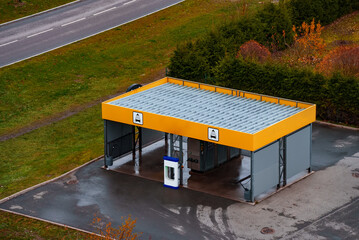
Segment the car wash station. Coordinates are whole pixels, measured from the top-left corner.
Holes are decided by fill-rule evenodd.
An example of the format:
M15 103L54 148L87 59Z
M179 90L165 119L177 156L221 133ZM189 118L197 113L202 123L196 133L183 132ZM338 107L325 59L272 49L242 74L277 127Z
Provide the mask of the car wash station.
M175 188L184 187L240 201L256 202L311 173L311 152L312 124L315 120L316 106L312 104L258 94L167 77L143 86L137 85L124 94L102 103L102 116L104 120L105 156L105 167L108 169L163 182L165 187Z

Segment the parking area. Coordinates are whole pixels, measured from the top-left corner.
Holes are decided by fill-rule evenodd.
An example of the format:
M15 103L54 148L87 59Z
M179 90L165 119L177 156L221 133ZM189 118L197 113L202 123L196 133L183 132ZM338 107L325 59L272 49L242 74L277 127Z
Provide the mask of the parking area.
M312 167L316 173L258 204L252 206L221 197L183 188L176 190L163 187L161 182L138 177L121 172L102 170L103 160L96 161L64 177L4 202L0 204L1 209L19 213L90 231L97 231L91 223L95 215L100 217L106 222L111 221L114 226L121 224L121 217L130 215L137 220L135 232L143 232L143 238L162 239L237 239L241 238L270 239L279 237L312 239L322 237L342 239L352 239L359 236L357 221L359 205L359 169L359 132L351 130L313 124L313 152ZM260 233L265 226L275 231L270 234Z

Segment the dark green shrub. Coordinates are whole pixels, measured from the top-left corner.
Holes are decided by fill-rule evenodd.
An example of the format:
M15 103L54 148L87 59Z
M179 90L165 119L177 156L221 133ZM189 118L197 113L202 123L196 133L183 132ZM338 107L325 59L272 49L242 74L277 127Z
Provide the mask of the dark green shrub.
M178 46L174 53L169 66L170 72L169 74L174 77L182 78L197 81L201 81L204 77L205 73L209 72L210 68L208 64L207 59L200 54L200 50L196 45L190 42L183 45Z
M293 24L297 26L301 25L304 22L310 23L314 17L318 22L322 19L323 15L323 8L320 0L291 0L287 2L287 6L291 15Z
M214 77L217 85L270 95L313 103L317 104L317 116L321 119L355 125L359 126L359 81L354 78L347 78L337 74L330 78L326 78L322 75L305 70L293 69L279 65L267 64L262 64L245 61L240 58L235 58L227 56L214 69Z
M327 114L326 119L338 122L342 122L348 124L359 125L359 83L358 79L351 77L345 77L339 74L334 74L329 80L327 85L328 91L328 101L326 105L326 112Z
M265 41L264 45L268 46L272 51L281 50L285 49L289 45L293 42L293 36L292 25L293 25L287 10L285 6L281 4L277 5L272 3L269 3L264 5L263 9L258 12L256 16L259 20L261 25L262 33L260 33L264 35Z

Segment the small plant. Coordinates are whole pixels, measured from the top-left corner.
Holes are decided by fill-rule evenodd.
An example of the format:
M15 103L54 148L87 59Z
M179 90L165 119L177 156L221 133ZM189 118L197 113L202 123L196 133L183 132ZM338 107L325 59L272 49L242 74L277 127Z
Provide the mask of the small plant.
M111 222L106 223L99 217L95 216L93 220L92 225L99 229L99 235L92 235L90 239L93 240L113 239L120 240L134 240L139 239L139 238L141 234L139 233L133 233L134 228L137 220L136 219L132 219L131 216L128 216L121 225L117 228L113 227ZM125 218L121 217L122 221Z
M317 68L318 71L326 75L330 75L335 72L340 72L346 76L350 76L359 77L359 45L350 45L348 46L340 46L334 49L327 54L320 63Z
M237 59L240 55L244 58L243 59L261 62L262 63L267 60L271 57L271 54L269 50L264 46L253 40L250 40L242 45L240 48L239 52L237 54Z
M315 64L319 62L321 56L324 52L326 45L321 37L321 35L323 28L320 23L315 24L315 20L313 19L310 25L305 22L303 22L301 26L297 28L297 27L293 26L294 38L294 42L293 46L294 54L297 59L300 63L309 64Z

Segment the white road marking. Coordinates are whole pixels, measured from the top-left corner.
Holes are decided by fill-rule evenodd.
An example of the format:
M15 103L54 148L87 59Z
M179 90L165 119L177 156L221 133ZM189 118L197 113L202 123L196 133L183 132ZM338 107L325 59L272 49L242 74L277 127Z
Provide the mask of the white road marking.
M136 1L137 0L133 0L128 2L127 2L122 5L125 5L130 4Z
M19 40L13 40L15 41L8 42L0 45L0 47L5 46L16 42Z
M26 37L29 38L42 34L53 30L53 28L49 28L51 29L48 29L44 31L37 33Z
M106 12L116 9L118 7L113 7L111 8L106 10L93 14L94 16L99 15Z
M85 18L80 18L82 19L78 19L74 21L67 23L61 25L61 27L63 27L74 23L87 19Z
M186 0L181 0L179 1L164 7L138 17L119 24L94 33L86 36L61 45L41 52L21 59L20 60L16 60L14 61L1 66L0 64L0 68L4 67L23 61L40 55L48 52L62 47L70 44L75 43L79 41L96 35L115 28L137 20L150 15L154 13L158 12L171 7L178 4Z

